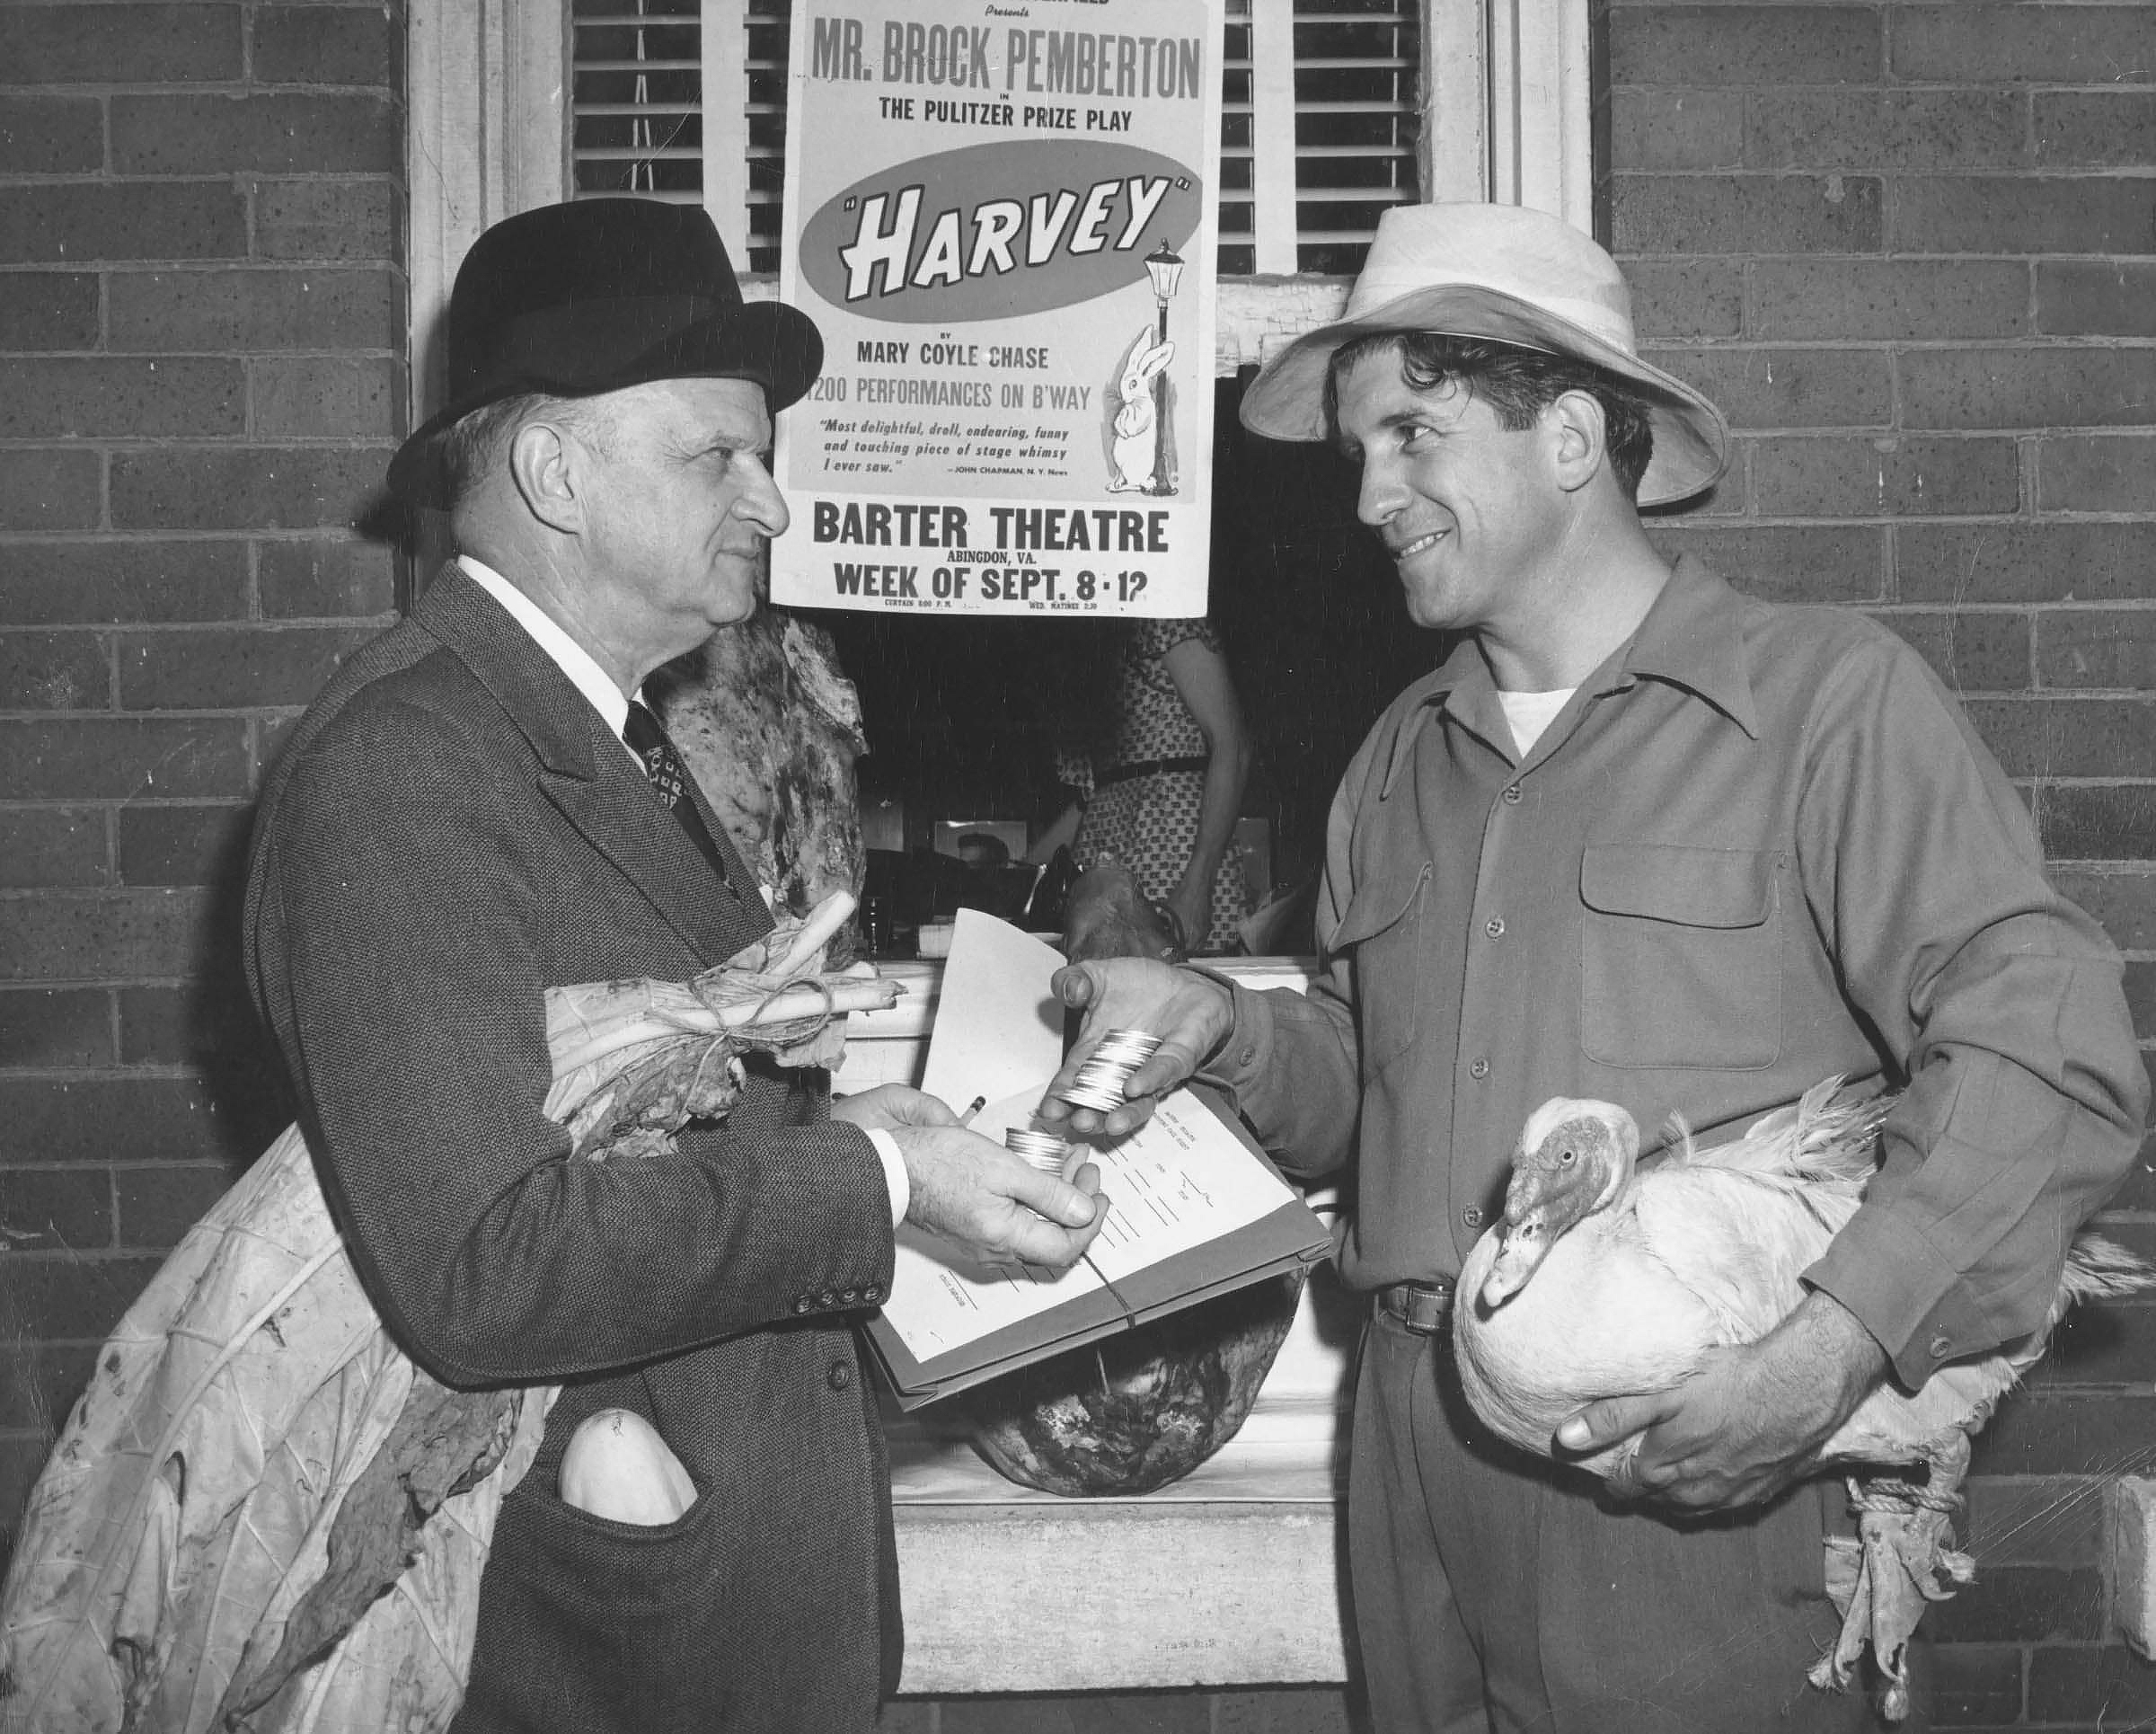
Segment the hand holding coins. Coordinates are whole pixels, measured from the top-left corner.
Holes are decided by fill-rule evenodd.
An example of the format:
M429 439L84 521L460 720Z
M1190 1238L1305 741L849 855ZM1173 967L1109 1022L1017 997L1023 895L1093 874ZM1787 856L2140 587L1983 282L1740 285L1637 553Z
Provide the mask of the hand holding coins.
M1141 1030L1120 1029L1110 1031L1079 1067L1074 1077L1054 1093L1065 1101L1077 1107L1091 1108L1104 1114L1126 1105L1127 1087L1132 1075L1161 1047L1161 1039Z
M1059 1269L1074 1261L1097 1232L1106 1209L1096 1195L1100 1176L1089 1165L1065 1181L1060 1159L1048 1164L1013 1159L1008 1148L955 1123L957 1116L944 1107L944 1124L900 1126L889 1128L908 1172L906 1220L988 1263L1021 1262Z
M1067 1141L1056 1134L1027 1128L1012 1127L1004 1132L1004 1146L1039 1172L1060 1175L1068 1153Z
M1211 976L1142 959L1118 958L1070 965L1055 973L1053 986L1065 1006L1084 1009L1080 1048L1051 1083L1037 1118L1088 1137L1123 1137L1150 1119L1153 1100L1187 1082L1227 1040L1234 1025L1234 1004L1229 986ZM1105 1060L1115 1071L1092 1075L1095 1084L1113 1082L1113 1096L1087 1100L1082 1078L1097 1061ZM1111 1047L1119 1033L1139 1035L1151 1044L1142 1055L1130 1046Z

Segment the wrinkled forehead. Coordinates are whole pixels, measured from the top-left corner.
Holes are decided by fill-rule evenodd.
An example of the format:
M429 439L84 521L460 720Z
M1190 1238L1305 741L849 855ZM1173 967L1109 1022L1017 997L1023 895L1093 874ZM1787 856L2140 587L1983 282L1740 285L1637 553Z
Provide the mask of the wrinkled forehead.
M604 394L606 408L623 427L699 446L723 445L758 451L771 443L773 426L764 387L755 381L729 377L685 377L649 382Z

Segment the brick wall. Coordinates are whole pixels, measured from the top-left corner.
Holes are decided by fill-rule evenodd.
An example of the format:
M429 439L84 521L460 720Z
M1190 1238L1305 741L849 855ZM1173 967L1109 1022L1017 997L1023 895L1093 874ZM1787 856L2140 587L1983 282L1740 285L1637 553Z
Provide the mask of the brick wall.
M234 909L250 798L283 722L393 610L393 557L354 534L403 416L402 17L383 4L90 4L0 6L0 1525L11 1532L55 1422L78 1391L94 1348L179 1236L286 1117L237 973Z
M2143 1040L2156 1031L2156 9L2099 4L1674 4L1616 0L1608 10L1608 234L1633 280L1644 336L1658 360L1714 394L1739 429L1736 466L1711 502L1667 532L1764 595L1860 606L1902 632L1965 696L1978 726L2031 802L2059 880L2125 947ZM1971 1512L1980 1582L1933 1613L1938 1727L2120 1728L2156 1720L2156 1670L2107 1644L2099 1519L2105 1472L2156 1464L2156 1306L2139 1304L2081 1319L1980 1444ZM2145 1161L2107 1218L2117 1237L2156 1251L2156 1183Z
M0 5L0 1526L8 1524L97 1343L180 1233L283 1119L277 1085L234 976L233 903L248 799L284 721L393 606L391 555L351 529L367 513L402 404L401 15L394 4L78 3ZM2156 12L2130 5L1617 4L1606 15L1608 217L1657 357L1716 394L1740 427L1739 464L1712 503L1666 530L1763 592L1867 606L1908 634L1957 686L2037 810L2063 880L2130 951L2136 1007L2156 1017ZM2156 1672L2107 1644L2098 1517L2104 1475L2156 1461L2156 1308L2127 1305L2083 1321L1986 1438L1971 1514L1983 1582L1934 1614L1940 1726L2116 1729L2156 1718ZM1290 1691L901 1705L894 1728L1341 1729L1339 1694ZM2145 1165L2111 1216L2116 1233L2156 1251L2156 1184Z

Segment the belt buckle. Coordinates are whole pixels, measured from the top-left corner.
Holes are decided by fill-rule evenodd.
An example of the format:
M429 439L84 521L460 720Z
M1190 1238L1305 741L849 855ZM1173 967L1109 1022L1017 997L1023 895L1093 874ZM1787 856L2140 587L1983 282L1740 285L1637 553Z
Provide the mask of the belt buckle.
M1452 1307L1456 1283L1449 1277L1427 1283L1411 1281L1397 1284L1381 1293L1381 1305L1412 1334L1436 1336L1443 1332Z

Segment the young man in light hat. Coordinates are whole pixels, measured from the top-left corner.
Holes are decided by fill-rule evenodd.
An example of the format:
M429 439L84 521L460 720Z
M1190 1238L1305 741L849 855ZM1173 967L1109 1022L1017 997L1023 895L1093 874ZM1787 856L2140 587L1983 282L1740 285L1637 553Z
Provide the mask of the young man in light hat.
M1359 1368L1348 1511L1355 1621L1376 1727L1390 1733L1710 1734L1869 1726L1867 1704L1805 1685L1838 1623L1823 1589L1822 1534L1842 1499L1838 1481L1803 1478L1815 1449L1881 1378L1914 1388L1937 1367L2040 1329L2067 1241L2132 1161L2147 1093L2112 949L2093 922L2048 888L2028 815L1948 694L1902 641L1860 614L1753 601L1687 555L1671 565L1647 539L1637 509L1698 494L1723 472L1728 435L1711 403L1635 355L1624 282L1603 250L1552 217L1507 207L1433 206L1388 212L1342 321L1294 343L1250 388L1245 425L1274 438L1334 438L1362 471L1359 512L1394 559L1411 620L1462 635L1442 668L1400 695L1349 765L1332 809L1318 927L1324 969L1308 995L1261 994L1137 960L1073 967L1057 982L1093 1032L1136 1025L1167 1038L1132 1087L1154 1093L1195 1071L1230 1088L1270 1148L1303 1175L1353 1170L1340 1269L1374 1300ZM1502 1446L1467 1410L1447 1348L1454 1282L1470 1247L1500 1213L1511 1153L1529 1111L1553 1095L1612 1099L1652 1129L1678 1110L1712 1143L1833 1074L1906 1088L1885 1125L1886 1170L1781 1327L1669 1393L1599 1402L1559 1429L1571 1453L1638 1433L1652 1506L1615 1508L1586 1477Z
M638 695L645 676L756 607L759 564L789 516L764 465L774 414L804 395L820 367L821 340L796 309L744 302L720 240L702 209L620 199L540 208L489 229L460 268L450 307L451 403L398 453L392 482L417 493L435 458L458 553L408 619L352 657L296 727L262 795L247 894L247 972L298 1087L301 1120L348 1249L384 1321L419 1365L452 1386L562 1385L538 1459L502 1506L479 1597L476 1646L457 1734L867 1734L899 1675L899 1615L884 1443L853 1331L888 1289L900 1216L993 1255L1066 1265L1091 1238L1100 1202L959 1127L946 1104L893 1087L831 1103L825 1075L756 1064L724 1123L691 1122L671 1154L612 1162L571 1159L567 1132L547 1119L546 988L621 978L690 978L773 929L760 889Z

